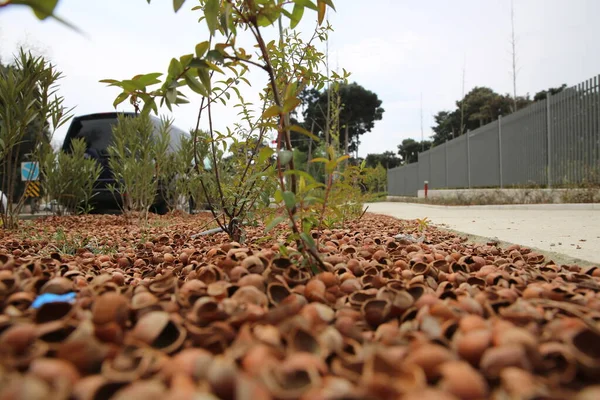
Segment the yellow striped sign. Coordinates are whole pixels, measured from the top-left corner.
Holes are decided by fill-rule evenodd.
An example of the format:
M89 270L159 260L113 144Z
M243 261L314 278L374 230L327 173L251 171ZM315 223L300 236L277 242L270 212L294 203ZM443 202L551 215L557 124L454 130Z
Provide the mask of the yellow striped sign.
M29 197L31 198L36 197L40 197L40 186L39 181L27 181L25 192L25 197Z

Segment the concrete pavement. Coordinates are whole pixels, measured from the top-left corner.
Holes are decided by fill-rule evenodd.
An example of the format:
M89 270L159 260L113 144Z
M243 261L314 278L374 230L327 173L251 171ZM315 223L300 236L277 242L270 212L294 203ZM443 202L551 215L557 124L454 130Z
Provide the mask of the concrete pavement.
M556 204L493 206L439 206L393 202L368 203L370 212L388 215L403 219L412 219L428 217L432 224L438 227L469 234L474 241L496 238L502 242L518 244L540 250L557 262L571 262L586 261L590 264L600 264L600 209L597 204Z

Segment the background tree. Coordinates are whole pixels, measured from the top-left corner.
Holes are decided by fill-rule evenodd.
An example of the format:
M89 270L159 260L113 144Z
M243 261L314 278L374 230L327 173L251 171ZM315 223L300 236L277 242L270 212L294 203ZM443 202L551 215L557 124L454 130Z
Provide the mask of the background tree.
M432 138L434 146L442 144L452 139L460 134L461 130L460 126L461 124L460 112L458 110L454 111L441 111L434 115L434 120L436 125L432 127L433 133Z
M497 120L499 115L507 115L513 112L514 106L514 99L508 94L502 95L495 92L491 89L487 87L474 87L462 100L456 101L456 109L453 111L440 111L434 117L436 125L432 126L434 133L432 137L434 145L439 145L470 130L474 130L484 125ZM517 109L521 109L532 103L532 100L528 96L520 96L516 98ZM463 113L463 125L461 130L461 106Z
M341 102L341 107L339 119L340 144L344 145L346 130L348 138L347 151L357 153L360 142L360 136L372 130L376 121L381 120L384 112L381 106L382 102L377 95L354 82L355 83L340 85L338 91ZM325 134L327 114L327 91L325 90L317 96L314 90L303 93L303 98L306 103L303 114L304 118L304 127L309 130L313 127L313 133L320 137L325 139Z
M383 153L372 154L368 154L365 160L365 167L375 168L379 165L383 166L386 169L394 168L401 165L402 161L393 151L387 151Z
M554 88L548 88L550 89L540 91L536 93L533 99L533 101L538 101L543 100L547 98L548 93L550 93L550 95L555 95L561 92L565 89L567 88L567 84L562 84L561 86Z
M418 154L424 150L430 149L432 145L431 141L426 140L422 142L419 142L413 139L409 138L410 139L404 139L400 145L398 145L398 153L404 165L417 162L418 160Z

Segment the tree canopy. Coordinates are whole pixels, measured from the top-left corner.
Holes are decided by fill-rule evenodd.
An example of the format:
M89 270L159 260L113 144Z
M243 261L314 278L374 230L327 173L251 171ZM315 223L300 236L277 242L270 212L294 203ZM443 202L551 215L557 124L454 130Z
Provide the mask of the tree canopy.
M384 112L381 101L375 93L355 83L340 85L338 92L340 101L339 128L340 142L343 146L346 126L348 130L348 151L357 152L360 141L360 136L372 130L376 121L381 120ZM304 119L304 127L308 130L312 129L314 134L322 138L326 138L328 101L333 104L332 99L335 94L332 89L328 96L327 90L320 92L313 89L307 89L299 97L303 103L304 107L303 115Z
M499 115L507 115L514 111L513 100L511 96L507 94L503 95L497 93L491 89L486 87L475 87L461 100L456 101L456 109L452 111L445 110L437 113L434 117L436 125L432 127L434 134L432 137L433 141L433 145L438 145L461 135L470 130L476 129L493 121L497 120ZM517 109L520 109L528 105L532 102L528 95L523 97L517 97Z
M487 87L475 87L470 92L465 95L464 99L456 101L456 109L439 111L434 117L435 125L431 127L434 133L432 137L433 145L439 145L445 142L461 135L470 130L476 129L484 125L497 120L500 115L505 116L515 111L512 96L508 94L502 95L495 92L491 89ZM533 102L545 99L548 93L552 95L559 93L567 87L566 83L558 87L540 91L531 99L529 95L517 97L517 111L529 105Z
M404 139L400 145L398 145L398 152L404 165L417 162L418 160L418 154L431 148L432 146L432 142L428 140L425 140L421 142L410 138Z
M568 87L565 83L560 86L555 88L550 88L546 90L542 90L542 91L536 93L533 99L535 101L539 101L543 100L547 98L548 93L551 95L555 95L561 92Z
M368 167L375 168L379 165L381 165L385 168L388 169L397 167L401 165L402 161L393 151L387 151L383 153L368 154L365 160L365 165Z

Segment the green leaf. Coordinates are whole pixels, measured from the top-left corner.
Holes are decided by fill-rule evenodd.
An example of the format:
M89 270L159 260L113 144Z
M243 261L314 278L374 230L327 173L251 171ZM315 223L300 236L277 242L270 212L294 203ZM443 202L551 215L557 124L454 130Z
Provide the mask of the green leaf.
M171 103L175 103L177 100L177 93L176 88L169 88L166 93L166 99ZM168 103L167 104L168 106Z
M318 10L318 24L321 25L323 23L325 16L327 4L321 0L317 0Z
M311 183L315 183L315 178L311 175L305 171L299 170L288 170L283 173L285 175L283 176L295 175L300 177Z
M124 90L131 92L138 90L145 90L145 85L142 83L138 81L131 79L133 80L124 80L121 82L121 86L122 86Z
M193 90L195 92L205 97L209 97L209 95L205 87L195 78L189 74L185 74L184 77L185 81L189 88Z
M129 97L129 93L125 92L123 92L117 96L113 103L114 108L117 108L118 105L124 101Z
M301 232L300 235L300 237L305 243L309 248L314 249L316 246L314 239L309 235L305 232Z
M110 85L111 86L120 86L120 81L113 79L105 79L98 81L101 83L106 83Z
M219 23L219 19L220 1L218 0L206 0L204 9L204 13L206 20L207 26L210 32L211 36L213 36L215 32L218 28Z
M214 49L207 52L206 59L211 59L212 61L220 63L224 63L225 60L222 53L219 51Z
M327 159L322 157L318 157L310 160L310 162L314 163L317 162L323 163L327 163L330 161Z
M29 7L34 13L38 19L43 20L49 17L54 19L69 28L81 34L86 34L80 29L71 23L56 15L54 13L58 0L13 0L9 1L5 0L0 2L0 7L7 5L24 5Z
M175 12L178 12L179 10L185 2L185 0L173 0L173 8Z
M156 115L158 112L158 110L155 102L154 99L152 99L147 102L145 102L142 112L143 115L148 115L152 110Z
M278 158L281 165L286 165L292 160L293 156L293 152L288 150L280 150L278 154Z
M195 49L196 57L201 58L205 55L209 48L210 44L208 41L203 41L205 42L198 43L195 47Z
M283 201L283 198L281 190L277 189L274 194L274 198L275 202L279 203Z
M272 106L268 108L263 112L262 117L264 119L266 119L279 115L280 111L279 107L276 105L272 105Z
M318 11L318 8L312 1L308 0L294 0L294 3L301 6L306 7L315 11Z
M183 68L180 62L176 58L172 58L172 59L169 65L168 72L170 76L174 77L178 76L183 72Z
M257 17L257 24L261 27L267 27L274 24L278 19L281 13L280 9L278 8L274 8L272 9L267 11L267 10L262 11Z
M288 113L295 109L301 103L300 99L299 99L295 97L291 97L291 98L286 99L283 106L283 111L284 113Z
M287 217L283 216L277 216L268 223L265 228L265 233L267 233L273 229L276 226L287 219Z
M336 163L340 163L340 162L350 158L350 156L348 155L343 155L339 157L338 157L336 161Z
M224 74L224 72L217 66L211 62L208 62L207 60L207 64L208 68L214 71L218 72L222 74Z
M259 151L258 158L258 163L261 164L265 162L268 159L274 154L274 150L272 148L268 147L264 147Z
M131 79L138 82L145 86L149 86L155 84L160 83L159 77L163 75L162 73L150 73L142 75L137 75Z
M336 160L331 160L326 163L325 168L326 173L329 174L333 173L337 166L337 164Z
M292 210L295 207L296 203L296 197L294 193L290 191L285 191L283 194L283 200L288 210Z
M211 83L210 76L207 69L203 68L198 68L197 70L200 80L205 87L208 91L211 91Z
M309 131L302 127L298 125L291 125L289 128L290 131L294 131L302 134L309 137L315 141L317 142L321 140L315 135Z
M189 54L181 56L179 60L181 64L184 68L188 66L193 58L194 58L194 55L192 54Z
M53 15L55 9L58 3L58 0L13 0L8 3L25 5L30 7L38 19L43 20Z
M301 20L304 12L304 6L300 5L296 3L294 6L291 16L290 27L292 29L294 29L298 24Z

